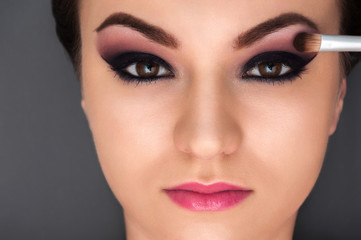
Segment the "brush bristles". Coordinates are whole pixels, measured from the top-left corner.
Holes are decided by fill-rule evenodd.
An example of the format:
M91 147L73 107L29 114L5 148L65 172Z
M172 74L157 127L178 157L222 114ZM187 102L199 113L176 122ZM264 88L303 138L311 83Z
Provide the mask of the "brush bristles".
M318 52L320 48L321 44L321 35L317 34L303 33L301 33L297 35L294 40L294 47L300 52Z

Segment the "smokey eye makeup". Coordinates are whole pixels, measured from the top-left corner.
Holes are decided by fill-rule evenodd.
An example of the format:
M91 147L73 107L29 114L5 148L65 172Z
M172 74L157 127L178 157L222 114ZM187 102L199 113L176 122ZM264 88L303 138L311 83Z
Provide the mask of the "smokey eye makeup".
M300 76L306 69L306 65L313 60L316 55L315 54L311 56L303 57L293 53L284 51L272 51L259 54L251 58L243 67L241 71L240 77L244 80L248 81L252 81L272 82L270 83L278 82L291 81Z
M147 53L143 52L126 52L117 55L109 59L104 57L103 58L109 65L112 70L123 80L127 82L135 82L139 83L152 82L161 79L167 79L175 77L175 71L170 64L169 64L161 58L152 54Z
M292 81L298 77L306 70L305 67L315 56L300 56L291 52L281 51L270 51L261 53L253 57L244 64L238 76L240 80L273 83L277 82L282 83L286 81ZM176 75L174 68L163 59L153 54L142 52L131 51L118 54L114 57L109 58L103 57L113 71L118 75L120 79L128 83L148 83L160 80L173 79Z

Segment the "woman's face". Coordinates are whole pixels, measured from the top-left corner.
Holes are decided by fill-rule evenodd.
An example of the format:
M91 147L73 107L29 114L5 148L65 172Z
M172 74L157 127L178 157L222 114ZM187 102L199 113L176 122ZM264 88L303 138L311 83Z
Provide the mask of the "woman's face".
M82 48L82 105L88 119L103 172L113 192L123 207L128 239L291 239L297 210L310 192L320 172L329 136L334 132L342 106L345 89L345 80L342 76L338 53L302 54L293 49L292 42L296 34L303 31L337 34L339 26L339 10L335 0L320 1L308 0L242 1L140 0L87 0L80 3Z

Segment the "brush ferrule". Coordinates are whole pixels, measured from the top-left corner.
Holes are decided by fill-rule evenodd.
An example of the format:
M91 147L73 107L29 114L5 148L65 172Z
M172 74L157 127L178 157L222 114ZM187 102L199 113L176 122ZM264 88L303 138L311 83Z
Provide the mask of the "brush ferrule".
M321 35L322 39L320 49L320 51L328 51L349 52L357 52L361 51L361 37L359 36L353 36L333 35Z

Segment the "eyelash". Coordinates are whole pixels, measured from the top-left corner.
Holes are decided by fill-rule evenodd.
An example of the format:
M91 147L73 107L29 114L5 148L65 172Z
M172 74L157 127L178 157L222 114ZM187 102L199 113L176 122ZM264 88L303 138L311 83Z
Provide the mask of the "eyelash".
M246 63L240 72L239 76L242 80L249 81L256 81L270 83L283 83L286 81L292 81L300 76L306 70L305 67L313 58L309 59L305 59L297 55L287 52L275 51L273 52L267 52L257 55ZM154 55L140 52L126 52L115 57L109 60L103 58L109 65L112 70L123 80L128 83L136 83L136 85L155 82L161 79L171 79L175 77L175 71L166 61ZM136 76L125 69L134 68L139 63L151 63L159 65L160 68L164 68L167 72L167 74L158 76L145 78ZM288 67L289 71L277 77L266 77L253 75L249 75L250 70L255 70L259 72L259 68L261 64L265 64L267 63L272 63L281 64L283 69Z
M302 73L306 70L305 66L313 59L313 57L308 59L302 57L288 52L280 51L275 51L273 52L265 52L258 55L254 57L245 64L241 72L241 78L246 81L259 81L269 83L283 83L286 81L292 81L296 79L296 78L300 78ZM246 74L253 69L262 64L266 64L267 63L272 63L281 64L283 68L288 66L289 70L285 73L276 77L270 77L270 78L259 76L250 76Z
M128 83L136 83L136 85L147 83L151 83L156 81L160 79L169 79L175 77L174 70L169 64L162 59L154 55L146 53L138 52L127 52L115 57L110 60L103 58L109 65L112 70L123 80ZM146 63L155 63L169 72L167 75L146 78L142 77L138 77L124 70L136 64L141 62Z

